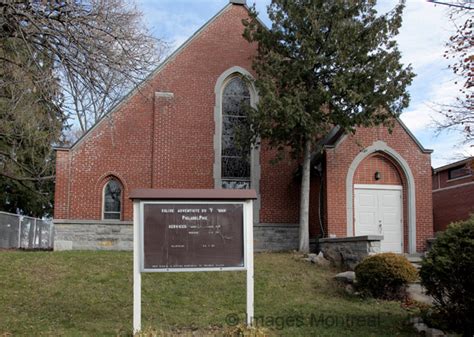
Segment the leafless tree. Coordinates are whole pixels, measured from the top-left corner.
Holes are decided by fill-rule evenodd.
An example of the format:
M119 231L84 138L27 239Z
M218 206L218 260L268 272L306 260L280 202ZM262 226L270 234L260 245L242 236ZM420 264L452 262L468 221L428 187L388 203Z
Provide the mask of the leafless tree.
M460 0L442 4L449 6L448 15L455 28L455 32L446 44L446 49L443 57L453 62L449 66L458 77L463 86L459 89L459 94L453 102L446 104L442 104L438 106L438 112L444 117L441 121L437 121L437 126L438 132L451 129L461 129L465 135L465 143L470 144L474 146L474 81L474 22L473 18L474 10L474 3L471 1Z
M49 55L52 61L52 71L41 72L36 80L46 93L59 90L61 95L55 102L67 116L76 119L83 133L89 128L132 87L144 78L157 64L166 46L162 41L153 37L144 25L142 14L135 5L125 0L89 0L85 1L1 1L0 10L2 27L0 39L14 39L27 50L31 59L36 60L38 54ZM6 62L14 62L13 58L6 57ZM17 64L20 69L23 64Z
M54 157L51 145L61 143L65 138L64 132L67 119L77 121L80 132L84 132L99 119L124 95L125 91L139 83L157 64L166 47L162 41L153 37L143 24L142 13L129 0L68 0L64 1L28 0L18 1L0 0L0 210L16 211L20 209L26 214L42 215L51 212L54 175Z

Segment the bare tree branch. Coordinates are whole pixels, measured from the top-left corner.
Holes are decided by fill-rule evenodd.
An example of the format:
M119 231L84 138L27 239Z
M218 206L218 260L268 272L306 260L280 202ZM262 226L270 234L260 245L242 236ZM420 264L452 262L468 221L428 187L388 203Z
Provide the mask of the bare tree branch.
M87 130L124 96L125 92L141 81L157 64L166 47L164 42L153 37L142 23L142 14L136 6L124 0L93 0L85 2L4 2L0 4L0 10L3 29L0 33L0 39L15 39L25 47L32 61L37 61L36 55L47 52L53 60L53 71L45 83L57 81L53 85L59 85L63 100L56 102L66 116L73 118L78 121L83 133ZM39 69L42 64L35 64Z
M465 1L456 1L453 3L460 6L451 6L448 15L455 28L455 32L446 44L446 49L444 55L446 59L452 61L450 67L454 73L459 79L463 85L459 90L459 94L454 101L448 104L439 104L436 110L443 117L441 121L436 121L436 129L438 133L451 129L462 130L465 137L464 143L474 145L474 34L473 30L474 22L472 15L474 9L474 5Z

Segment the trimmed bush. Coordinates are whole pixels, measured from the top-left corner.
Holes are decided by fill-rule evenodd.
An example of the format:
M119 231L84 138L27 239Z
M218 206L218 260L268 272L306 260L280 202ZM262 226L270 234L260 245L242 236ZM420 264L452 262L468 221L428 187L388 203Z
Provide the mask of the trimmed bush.
M417 278L417 270L404 256L393 253L382 253L367 257L359 264L356 266L355 270L358 290L375 298L390 299L403 299L406 295L406 287L409 282L414 282Z
M441 325L468 336L474 335L474 215L469 220L452 224L441 234L436 239L431 250L422 263L422 267L420 271L421 282L427 290L428 294L434 298L437 311L435 315Z

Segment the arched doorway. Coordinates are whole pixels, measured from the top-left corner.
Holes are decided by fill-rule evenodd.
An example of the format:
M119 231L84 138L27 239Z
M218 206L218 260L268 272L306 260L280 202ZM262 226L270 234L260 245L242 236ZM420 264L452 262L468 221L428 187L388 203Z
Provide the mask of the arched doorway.
M370 146L361 151L354 159L349 168L346 180L347 232L347 236L354 236L361 232L354 227L356 222L355 215L357 211L355 205L355 194L356 188L368 187L377 190L377 186L359 186L362 185L386 185L380 190L387 191L394 191L398 190L402 192L387 192L385 199L389 202L389 206L380 205L379 201L380 197L378 192L372 193L372 201L374 204L377 198L377 213L373 211L373 216L378 228L378 222L380 218L378 207L397 208L390 211L401 213L401 233L393 234L401 238L399 245L400 249L394 249L389 251L416 253L416 219L415 184L413 175L408 164L402 156L382 141L376 141ZM395 169L391 172L398 172L398 181L394 180L389 181L385 184L373 184L374 181L364 181L372 184L355 184L356 172L362 162L367 158L375 155L381 155L386 161L386 165L390 164ZM375 171L368 165L364 173L366 178L364 179L375 179ZM395 199L401 195L401 203L397 205L396 200ZM391 239L395 245L395 239ZM393 221L397 221L396 216ZM393 176L390 178L397 179Z
M375 152L365 158L358 166L354 175L354 232L355 236L371 235L382 235L381 248L381 252L388 252L403 253L405 248L404 231L405 218L404 213L405 208L404 204L405 200L404 193L406 190L406 183L401 171L389 156L382 152Z

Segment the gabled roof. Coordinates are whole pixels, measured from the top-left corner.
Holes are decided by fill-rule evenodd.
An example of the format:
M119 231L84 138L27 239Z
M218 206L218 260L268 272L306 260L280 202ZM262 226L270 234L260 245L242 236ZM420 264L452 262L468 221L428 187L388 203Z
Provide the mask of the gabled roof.
M336 146L339 139L345 134L341 128L338 126L333 128L329 134L322 141L324 147L329 148ZM403 122L398 116L396 119L399 124L415 143L423 153L432 153L434 150L424 148L423 146L415 136Z
M338 143L346 134L342 128L338 126L336 126L318 143L323 149L327 149L336 147ZM419 141L398 116L396 119L399 124L415 143L423 153L432 153L434 150L424 148L422 144ZM313 153L311 160L312 165L316 165L320 161L322 157L322 151L317 153Z
M221 15L234 5L243 5L248 10L249 10L245 0L230 0L228 4L225 6L202 26L178 48L171 54L154 70L133 89L118 102L106 113L88 130L73 144L71 146L57 147L52 148L55 150L68 150L73 149L76 147L111 114L118 110L132 97L173 60L194 40L210 25ZM260 24L264 26L264 23L259 20Z

